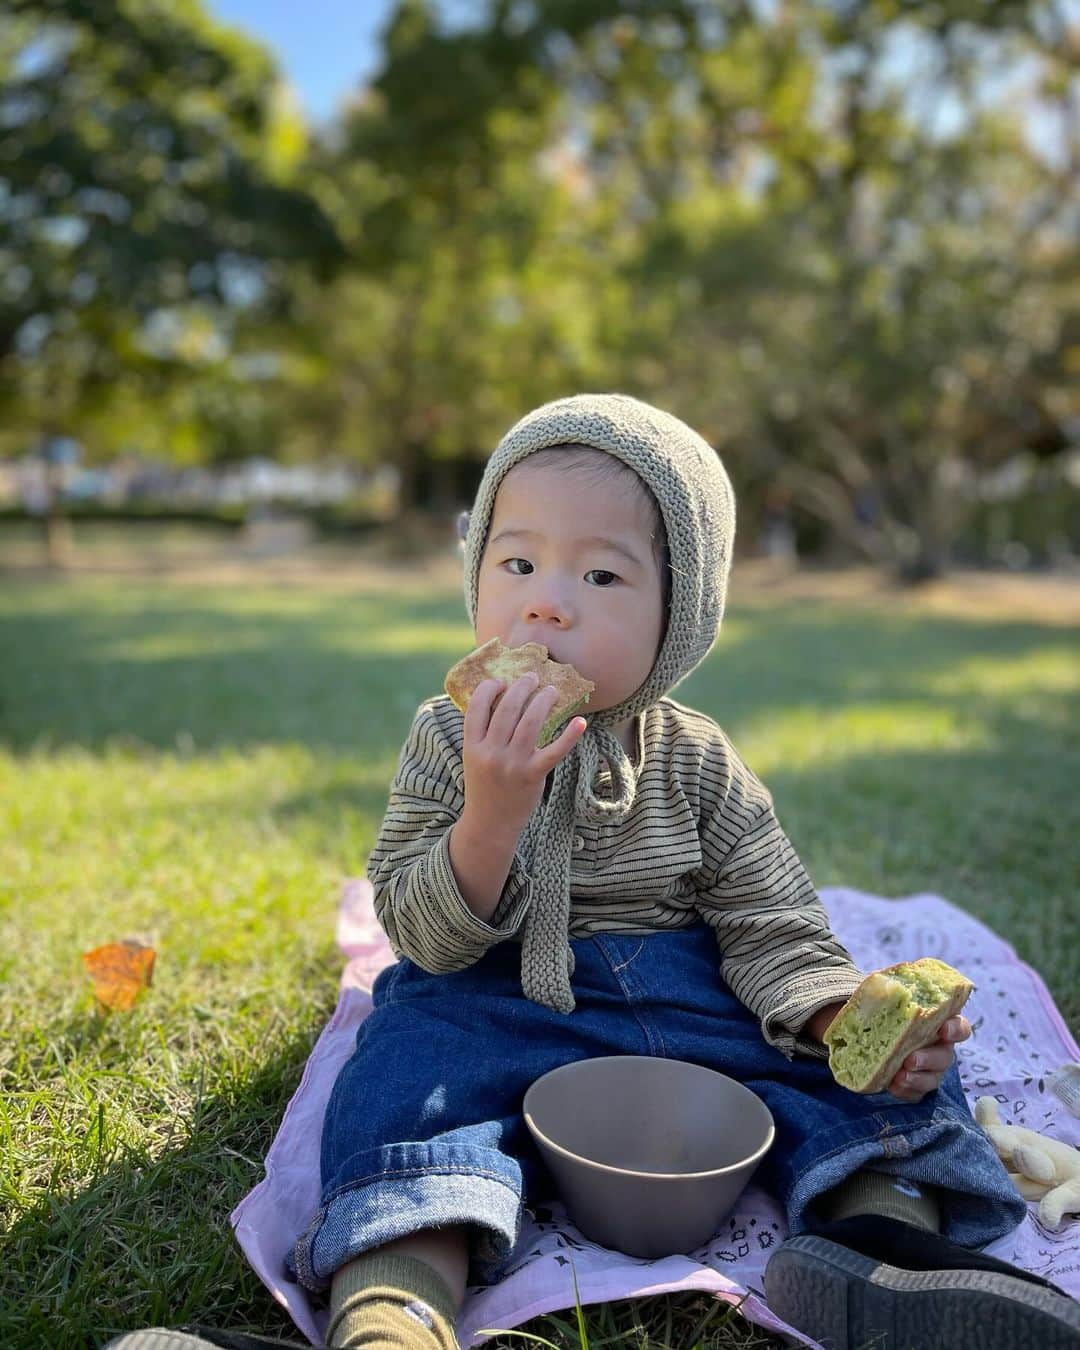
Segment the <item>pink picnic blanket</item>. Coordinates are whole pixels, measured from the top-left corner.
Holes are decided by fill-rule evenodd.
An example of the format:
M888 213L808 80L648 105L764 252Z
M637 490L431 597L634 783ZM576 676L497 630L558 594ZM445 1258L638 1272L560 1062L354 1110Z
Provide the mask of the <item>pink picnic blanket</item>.
M1004 1123L1019 1123L1080 1146L1080 1123L1046 1086L1047 1077L1059 1066L1080 1059L1080 1053L1038 973L1018 959L1012 948L979 922L933 894L892 900L845 889L827 889L821 893L835 928L861 968L870 969L926 955L937 956L962 968L978 985L965 1010L975 1028L973 1038L957 1049L961 1076L970 1103L984 1094L997 1098ZM733 1304L752 1322L813 1348L816 1344L771 1313L761 1292L764 1265L786 1231L781 1211L769 1196L752 1184L711 1242L694 1252L646 1262L583 1239L559 1204L525 1213L520 1238L507 1273L496 1286L470 1289L456 1327L462 1347L482 1344L494 1329L509 1329L542 1314L575 1306L574 1275L582 1305L680 1291L707 1291ZM358 1026L371 1008L370 989L377 973L395 959L373 912L370 883L353 879L344 889L338 920L337 940L347 958L337 1008L316 1044L265 1161L265 1176L230 1215L237 1239L264 1284L312 1342L321 1346L328 1316L285 1274L284 1257L319 1205L319 1142L324 1108L339 1069L353 1051ZM1080 1221L1067 1221L1056 1233L1039 1224L1032 1204L1024 1224L986 1250L1049 1279L1080 1297Z

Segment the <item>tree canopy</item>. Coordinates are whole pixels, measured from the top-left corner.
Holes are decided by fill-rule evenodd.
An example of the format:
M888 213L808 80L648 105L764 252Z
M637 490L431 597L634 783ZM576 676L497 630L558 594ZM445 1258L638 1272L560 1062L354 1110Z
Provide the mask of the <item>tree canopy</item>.
M937 3L715 0L489 0L453 26L433 0L398 0L383 35L382 67L324 135L312 134L286 100L278 73L255 42L212 22L195 0L161 9L147 0L115 0L99 5L21 0L1 26L0 244L7 278L0 301L0 393L10 450L34 425L62 426L103 456L132 443L176 456L219 458L253 448L292 459L336 454L400 469L403 504L460 496L500 433L531 405L580 389L621 388L676 411L718 446L750 503L778 485L856 552L928 573L944 566L971 476L1017 453L1057 454L1076 423L1074 309L1076 35L1055 3Z
M106 452L127 441L182 458L214 440L212 404L244 400L242 370L226 363L245 311L280 314L287 308L291 269L304 268L326 281L345 254L332 220L298 180L308 135L263 49L246 37L212 22L196 0L161 5L149 0L102 0L90 6L69 0L10 0L0 21L0 269L0 399L9 441L35 428L63 430Z

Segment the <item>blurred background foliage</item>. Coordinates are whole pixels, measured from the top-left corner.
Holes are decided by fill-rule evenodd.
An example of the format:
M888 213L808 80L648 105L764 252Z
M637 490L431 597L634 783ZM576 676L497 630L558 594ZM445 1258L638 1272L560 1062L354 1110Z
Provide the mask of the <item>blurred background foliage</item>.
M18 457L57 437L77 440L92 463L132 453L192 466L262 456L289 464L343 461L395 470L395 517L446 516L471 498L483 459L512 421L539 402L580 390L623 389L679 413L723 454L740 492L744 546L778 517L794 525L802 550L877 562L913 579L992 553L988 536L1021 532L1037 562L1080 554L1080 531L1067 495L1080 479L1076 241L1080 32L1070 0L955 0L478 0L451 26L435 0L399 0L384 29L381 68L324 129L306 125L268 51L191 0L7 0L0 14L0 456ZM992 506L1017 475L1030 487L1003 528Z

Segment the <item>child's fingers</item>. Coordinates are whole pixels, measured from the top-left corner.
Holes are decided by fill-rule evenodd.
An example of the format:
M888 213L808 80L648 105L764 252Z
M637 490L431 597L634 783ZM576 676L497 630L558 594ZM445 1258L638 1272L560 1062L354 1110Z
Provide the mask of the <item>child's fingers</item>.
M955 1062L954 1044L970 1038L972 1026L965 1017L959 1015L945 1022L939 1030L937 1040L908 1055L889 1086L890 1094L904 1101L914 1103L938 1088L944 1075Z
M573 717L557 738L542 750L538 751L538 760L545 773L550 772L574 747L583 735L587 725L586 720L582 717Z
M478 684L468 702L464 716L464 735L467 742L471 743L483 738L488 728L494 703L506 687L504 681L493 679L485 679Z
M573 750L583 735L587 725L584 718L572 718L556 739L540 752L544 757L541 761L546 775Z
M917 1101L940 1086L941 1080L955 1062L955 1054L952 1043L938 1041L914 1051L906 1057L890 1084L889 1091L907 1101Z
M940 1029L938 1037L939 1041L950 1043L957 1043L968 1039L972 1034L972 1027L969 1020L958 1014L944 1023Z
M529 753L536 749L540 732L558 698L558 691L549 685L537 690L522 714L516 728L513 733L511 742L515 747Z
M497 745L502 746L509 744L526 704L537 688L538 678L534 672L528 671L514 680L496 706L489 722L489 734Z
M895 1076L889 1086L889 1092L904 1101L916 1102L939 1087L941 1075L929 1072L911 1072L903 1068Z
M909 1079L922 1079L928 1076L935 1080L934 1087L955 1061L955 1054L951 1043L937 1042L913 1052L906 1057L901 1067L900 1075L907 1074Z

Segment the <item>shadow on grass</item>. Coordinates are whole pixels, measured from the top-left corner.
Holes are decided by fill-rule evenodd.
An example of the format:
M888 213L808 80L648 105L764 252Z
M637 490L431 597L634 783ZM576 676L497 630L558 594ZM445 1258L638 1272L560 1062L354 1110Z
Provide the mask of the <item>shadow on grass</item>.
M226 601L209 593L201 602L167 589L23 586L0 623L5 659L0 669L0 740L16 752L73 745L96 751L115 741L134 741L163 751L185 743L202 749L293 741L316 748L383 753L400 744L418 702L441 691L446 668L469 647L470 633L462 613L447 598L302 595L297 603L267 593L228 592Z
M191 592L143 586L102 587L23 585L0 613L5 660L0 667L0 741L16 753L71 746L93 750L128 741L168 752L184 745L202 750L288 742L350 754L396 755L419 701L441 692L445 670L472 642L457 595L278 593L234 587L193 600ZM1035 654L1072 652L1069 631L1033 624L868 613L822 605L733 610L713 654L673 695L713 716L728 730L772 711L802 709L833 713L853 704L901 705L932 700L938 707L981 707L970 691L935 692L934 683L966 662L1017 662ZM989 703L1002 739L1025 732L1029 718L1023 708Z
M108 1159L94 1159L100 1144L102 1115L88 1121L83 1146L92 1169L91 1179L73 1195L45 1194L6 1231L0 1287L0 1343L8 1350L92 1350L126 1329L195 1323L303 1340L287 1315L270 1296L245 1259L229 1225L229 1212L262 1176L262 1161L314 1043L314 1035L296 1032L275 1045L273 1057L196 1103L181 1146L154 1150L114 1144ZM96 1016L69 1028L74 1041L92 1034Z
M725 726L770 711L799 707L831 712L867 702L898 705L913 701L955 702L953 696L934 692L934 685L972 663L985 663L988 673L996 663L1017 663L1037 655L1075 653L1075 639L1067 629L1017 621L992 622L927 615L872 613L822 603L760 610L734 609L730 615L731 632L722 632L710 659L677 690L675 697L704 708ZM965 690L958 699L970 705L972 692Z

